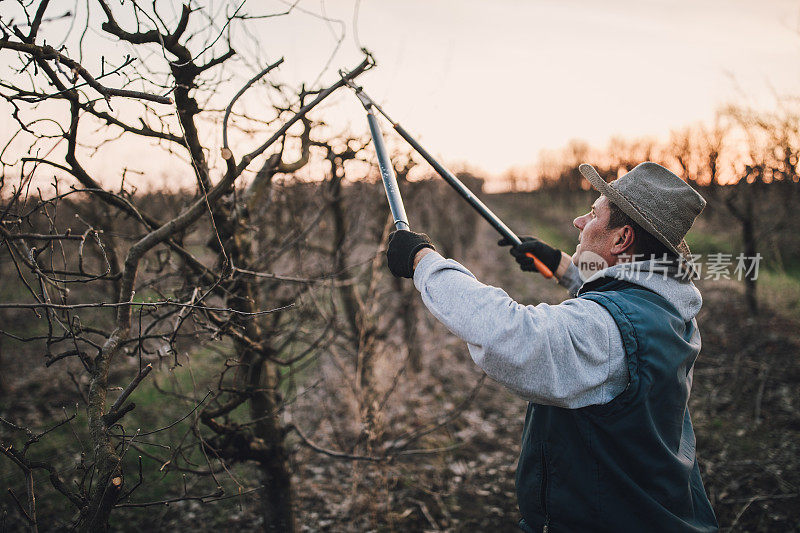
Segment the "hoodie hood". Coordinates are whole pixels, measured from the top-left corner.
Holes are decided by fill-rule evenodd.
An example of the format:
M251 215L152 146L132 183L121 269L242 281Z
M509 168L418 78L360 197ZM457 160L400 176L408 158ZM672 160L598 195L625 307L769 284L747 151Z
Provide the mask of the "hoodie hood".
M680 276L677 267L671 265L667 266L663 262L648 260L617 264L597 272L584 282L586 283L603 277L607 277L623 280L641 286L658 294L663 297L675 307L685 321L693 320L702 306L702 297L699 291L690 279Z

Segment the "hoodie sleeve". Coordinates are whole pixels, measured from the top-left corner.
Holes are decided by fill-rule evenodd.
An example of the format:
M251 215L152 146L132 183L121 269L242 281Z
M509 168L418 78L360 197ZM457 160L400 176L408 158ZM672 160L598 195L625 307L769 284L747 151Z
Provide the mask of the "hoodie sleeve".
M575 297L584 282L581 276L580 271L574 264L570 263L564 274L558 279L558 283L566 288L571 296Z
M573 409L609 402L626 388L628 378L621 338L615 322L603 307L588 299L571 299L557 305L524 306L516 302L503 290L480 283L465 267L436 253L429 253L420 262L414 274L414 282L430 312L454 334L466 342L472 358L488 375L528 401Z

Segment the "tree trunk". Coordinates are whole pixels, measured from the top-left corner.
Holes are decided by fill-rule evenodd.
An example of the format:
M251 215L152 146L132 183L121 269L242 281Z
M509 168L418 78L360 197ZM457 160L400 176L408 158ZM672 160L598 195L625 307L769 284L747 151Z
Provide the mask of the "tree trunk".
M254 426L255 437L252 446L260 448L258 462L263 485L260 501L260 511L264 521L264 531L293 533L295 529L291 480L284 440L284 432L278 417L280 398L278 391L278 376L268 365L263 355L250 352L245 354L244 361L248 361L248 389L255 391L250 402L250 411L252 419L258 421Z
M403 329L403 341L408 352L408 363L411 370L416 373L422 371L422 364L421 351L419 347L417 330L418 320L416 302L419 297L415 287L411 284L406 282L398 277L395 281L395 287L399 293L401 303L399 307L400 312L399 316Z
M291 478L284 438L286 433L280 422L281 397L279 392L280 378L278 370L270 360L272 347L267 338L271 333L264 330L257 318L233 318L237 323L234 327L243 331L246 337L259 343L259 349L235 339L234 346L237 360L242 364L235 381L238 394L246 397L251 419L255 422L249 427L229 426L226 431L230 434L235 433L235 440L241 443L241 447L228 451L229 457L237 461L255 461L260 471L263 488L260 492L260 513L264 521L263 530L271 532L291 533L295 532ZM248 225L248 216L246 212L237 213L233 204L229 203L219 208L217 222L221 239L226 243L226 250L233 264L249 267L256 265L253 237ZM264 294L258 283L241 277L233 280L227 288L229 296L227 304L233 309L253 314L263 307Z
M108 379L111 360L118 350L121 341L127 337L129 331L127 327L116 329L107 340L95 362L89 392L89 400L87 412L90 436L95 457L95 479L82 522L82 530L90 532L109 531L109 517L121 493L123 482L121 467L121 459L116 452L108 431L104 417L108 390Z
M280 375L268 358L270 354L265 351L257 352L237 342L237 350L245 370L244 391L252 393L249 403L251 419L257 421L253 426L254 437L250 443L258 463L264 488L261 492L261 512L264 522L264 530L270 532L293 533L295 528L292 500L291 476L284 440L285 432L280 423ZM261 301L260 294L253 282L240 280L236 292L238 304L231 307L239 307L250 313L258 312ZM240 231L235 239L235 252L230 255L242 264L250 248L250 236ZM265 343L264 333L257 320L246 320L244 327L247 336Z
M746 272L750 271L757 254L755 224L755 187L752 187L752 191L745 191L745 215L741 222L742 228L742 240L748 268ZM752 313L757 313L758 309L756 280L754 275L744 275L745 291L745 297L748 309Z
M750 271L756 259L756 251L755 238L752 219L742 224L742 234L747 267L746 272ZM745 289L745 297L748 309L752 313L758 313L758 307L756 279L754 275L750 274L744 277Z

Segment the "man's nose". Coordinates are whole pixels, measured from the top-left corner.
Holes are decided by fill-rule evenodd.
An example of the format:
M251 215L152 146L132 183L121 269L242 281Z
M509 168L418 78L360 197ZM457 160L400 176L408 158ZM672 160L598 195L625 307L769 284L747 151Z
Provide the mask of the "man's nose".
M573 224L577 229L582 230L585 224L585 219L586 215L581 216L577 217L573 220Z

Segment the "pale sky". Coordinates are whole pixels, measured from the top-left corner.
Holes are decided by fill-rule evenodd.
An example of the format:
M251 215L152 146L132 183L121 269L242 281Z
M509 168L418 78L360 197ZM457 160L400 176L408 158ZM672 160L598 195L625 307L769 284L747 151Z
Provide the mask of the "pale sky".
M274 77L287 83L312 82L322 73L319 83L327 86L337 78L336 70L360 63L359 44L372 50L379 65L358 80L389 113L446 164L466 163L491 175L533 164L542 149L558 149L576 137L601 148L612 136L667 136L671 130L712 118L716 108L729 102L770 108L777 95L800 95L800 3L796 0L418 0L301 0L289 15L252 22L251 30L260 40L259 50L248 49L244 39L235 47L265 64L282 56L286 59ZM344 90L330 99L323 113L333 129L367 132L363 110L352 94ZM244 10L252 15L283 11L291 2L250 0ZM147 173L165 170L159 159L128 153L131 165ZM260 102L251 100L241 104L248 113L258 114ZM215 2L215 9L238 5L239 1ZM213 149L219 149L218 132L213 132ZM391 143L391 129L385 124L385 135ZM331 59L337 40L343 36L339 48ZM342 22L323 22L320 15ZM247 80L255 70L240 73ZM61 0L65 9L74 4ZM101 42L90 35L89 42Z
M391 116L419 138L428 149L448 161L465 161L491 173L500 173L510 167L531 164L541 149L557 149L576 137L601 146L612 136L668 135L669 130L712 117L717 107L730 101L770 107L776 94L800 94L800 4L795 0L742 1L738 0L496 0L422 1L386 2L363 0L359 7L358 36L361 43L373 51L380 65L360 81ZM305 33L298 35L287 52L287 72L299 72L314 61ZM342 18L352 28L353 1L325 2L328 16ZM357 104L347 105L339 106L355 127L363 127ZM354 64L352 31L344 43L341 63Z

